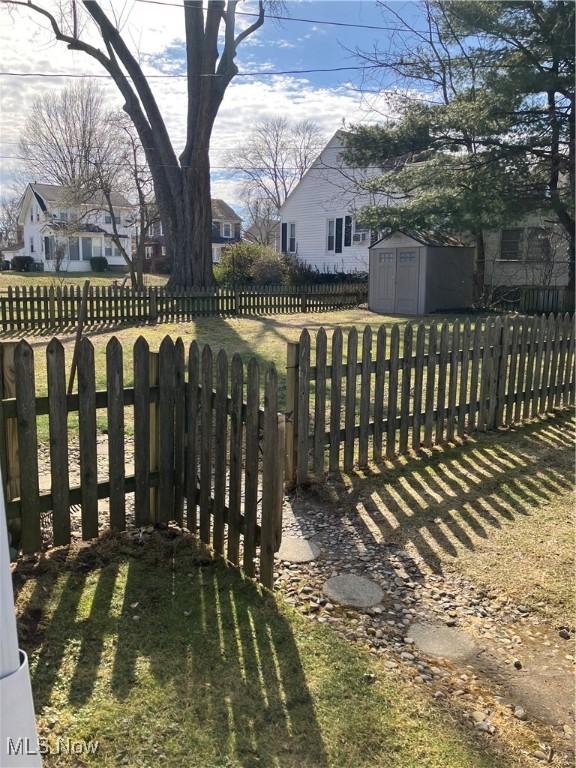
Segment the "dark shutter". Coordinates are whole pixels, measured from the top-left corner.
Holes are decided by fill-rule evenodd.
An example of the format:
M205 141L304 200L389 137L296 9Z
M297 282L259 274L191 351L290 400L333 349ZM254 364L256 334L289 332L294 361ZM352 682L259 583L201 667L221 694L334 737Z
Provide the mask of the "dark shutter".
M45 258L49 260L51 259L51 250L50 245L51 245L49 237L45 236L44 239L44 244Z
M212 241L215 242L219 242L220 234L220 222L213 222L212 225Z
M352 216L345 216L344 235L344 246L351 246L352 240Z
M282 223L281 228L281 247L282 253L287 253L287 225L286 223Z
M342 246L343 224L343 218L336 218L335 241L335 253L342 253Z

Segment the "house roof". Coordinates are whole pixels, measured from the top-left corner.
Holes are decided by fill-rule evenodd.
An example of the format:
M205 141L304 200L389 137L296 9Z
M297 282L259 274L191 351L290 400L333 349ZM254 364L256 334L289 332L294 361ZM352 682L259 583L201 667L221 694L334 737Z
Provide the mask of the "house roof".
M75 194L74 188L70 186L56 185L40 183L30 183L30 187L44 210L43 202L51 204L74 204ZM121 194L117 192L111 192L111 202L114 207L132 207L128 200ZM96 193L83 200L81 204L94 205L107 205L102 193ZM39 196L42 200L38 199Z
M211 202L212 214L212 219L219 221L228 221L241 222L242 220L240 216L224 201L220 199L216 199L212 198Z
M369 247L374 248L383 241L389 239L397 233L401 233L413 239L423 245L438 247L466 247L466 243L461 239L445 233L419 230L415 230L395 229L385 234Z

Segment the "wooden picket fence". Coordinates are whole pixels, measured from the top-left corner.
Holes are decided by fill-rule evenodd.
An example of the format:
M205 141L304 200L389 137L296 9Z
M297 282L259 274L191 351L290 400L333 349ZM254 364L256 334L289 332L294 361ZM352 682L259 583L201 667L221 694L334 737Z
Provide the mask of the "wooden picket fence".
M305 329L297 342L288 345L286 479L290 485L305 483L310 477L323 478L325 471L340 472L367 465L370 457L375 461L453 441L475 431L484 431L519 423L574 403L574 327L570 315L541 317L495 317L484 320L437 324L406 324L401 340L400 326L380 327L375 336L369 325L364 329L359 357L357 329L348 331L344 356L344 337L340 328L334 331L331 342L331 357L328 361L328 337L322 328L315 336L315 365L311 364L311 336Z
M549 286L547 287L538 286L534 287L521 287L518 302L518 310L522 313L552 313L574 312L575 306L574 292L565 287Z
M215 356L208 345L201 350L194 341L186 353L182 339L164 338L157 353L152 352L142 336L132 346L133 366L125 365L123 346L113 337L106 348L106 388L97 392L93 344L86 337L81 341L77 361L78 388L76 394L66 395L65 354L61 341L54 339L46 346L47 396L36 395L34 349L25 341L1 344L0 399L0 445L10 527L18 532L23 553L39 551L43 544L43 523L48 519L53 544L68 545L73 528L79 528L84 539L96 538L104 526L116 531L174 521L200 536L201 541L252 576L259 547L259 580L268 587L272 586L274 553L280 545L283 484L283 416L278 414L277 375L272 366L265 372L263 408L261 404L260 368L253 358L246 367L237 354L230 361L223 350ZM37 437L39 418L49 419L49 466L41 473ZM78 439L71 439L69 416L78 417ZM97 430L97 418L104 416L106 428ZM70 475L79 466L77 482L70 482ZM108 498L108 511L98 503ZM125 386L130 375L134 384Z
M112 326L134 323L176 322L204 316L257 315L335 310L355 306L367 300L367 283L341 283L339 284L286 286L281 285L224 287L172 292L162 287L147 287L140 291L114 286L89 286L84 321L85 326L105 325ZM0 330L8 331L37 328L52 332L56 329L75 325L79 316L82 299L82 288L78 286L21 286L8 289L6 293L0 294Z

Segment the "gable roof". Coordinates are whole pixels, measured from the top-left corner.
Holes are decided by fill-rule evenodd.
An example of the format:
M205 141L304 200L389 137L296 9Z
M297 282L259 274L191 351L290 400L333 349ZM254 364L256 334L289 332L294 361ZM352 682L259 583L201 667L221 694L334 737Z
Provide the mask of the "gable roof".
M372 248L399 233L411 238L423 245L437 247L449 246L450 247L466 247L466 243L461 239L449 234L438 232L419 230L395 229L388 232L382 236L369 247Z
M214 199L213 197L211 201L212 215L213 220L222 221L228 221L241 222L242 220L240 216L224 201L220 199Z
M69 205L74 203L75 192L73 187L69 186L58 185L39 183L30 183L29 186L44 211L47 208L46 203L51 204L64 204ZM132 207L129 201L121 194L117 192L111 192L111 202L114 207L124 207L128 208ZM107 205L102 193L96 193L81 201L83 205Z

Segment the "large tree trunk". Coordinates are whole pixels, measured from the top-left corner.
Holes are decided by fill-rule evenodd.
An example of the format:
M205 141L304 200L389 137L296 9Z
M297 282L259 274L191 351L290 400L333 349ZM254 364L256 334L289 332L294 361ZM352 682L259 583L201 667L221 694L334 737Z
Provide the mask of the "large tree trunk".
M168 284L169 289L182 286L208 287L214 283L212 264L212 226L210 168L208 151L203 149L193 154L191 163L182 169L182 195L179 207L179 219L176 223L176 238L174 243L166 242L167 253L173 253L171 275Z

